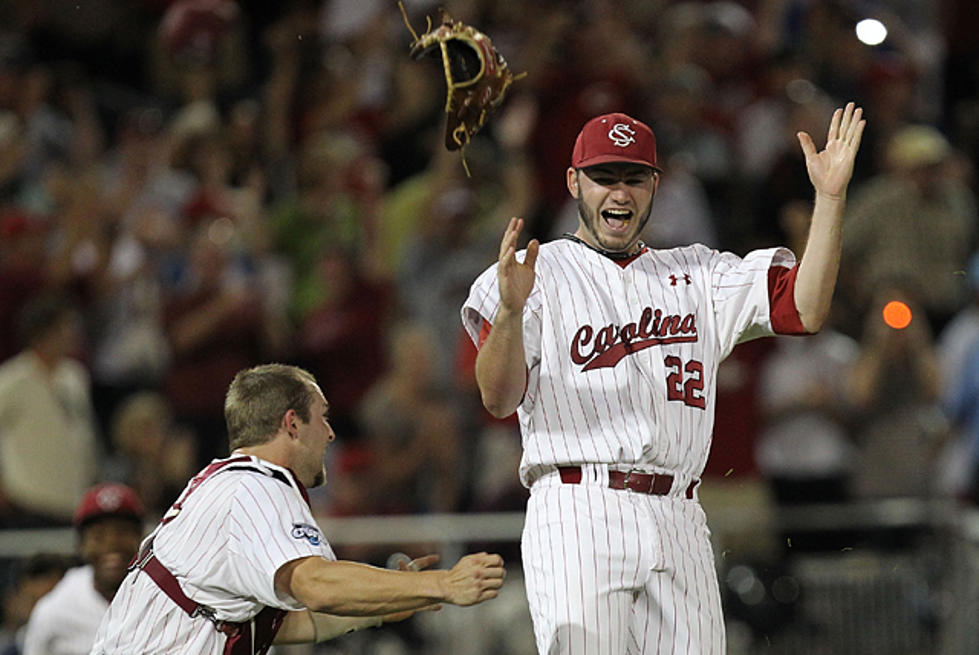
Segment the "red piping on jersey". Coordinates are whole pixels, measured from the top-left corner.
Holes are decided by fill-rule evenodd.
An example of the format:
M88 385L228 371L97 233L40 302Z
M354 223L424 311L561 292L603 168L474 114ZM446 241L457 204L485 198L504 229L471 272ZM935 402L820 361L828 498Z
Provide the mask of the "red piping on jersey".
M477 342L477 350L481 349L492 329L492 325L489 321L483 320ZM526 393L529 384L529 372L525 365L525 380L523 393L522 394L522 398Z
M770 311L770 319L773 331L777 334L784 335L804 335L813 334L806 330L802 322L795 302L794 291L798 269L798 263L790 269L776 265L770 267L768 273L768 288Z
M608 258L612 261L624 269L628 265L634 261L643 254L647 252L648 248L644 246L644 247L634 254L625 258L617 259L619 258Z

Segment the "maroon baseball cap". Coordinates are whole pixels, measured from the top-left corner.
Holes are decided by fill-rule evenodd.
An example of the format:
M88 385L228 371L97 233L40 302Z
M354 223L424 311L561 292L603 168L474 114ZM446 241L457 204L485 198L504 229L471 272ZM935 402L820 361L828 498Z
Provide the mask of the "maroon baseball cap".
M90 488L84 495L74 514L73 522L76 528L80 528L91 521L108 516L132 519L136 521L143 521L145 511L142 503L136 492L130 487L117 483L103 483Z
M646 124L623 113L611 113L596 117L588 121L577 136L572 155L572 166L577 169L600 164L619 162L632 163L649 166L658 171L662 170L657 165L655 135Z

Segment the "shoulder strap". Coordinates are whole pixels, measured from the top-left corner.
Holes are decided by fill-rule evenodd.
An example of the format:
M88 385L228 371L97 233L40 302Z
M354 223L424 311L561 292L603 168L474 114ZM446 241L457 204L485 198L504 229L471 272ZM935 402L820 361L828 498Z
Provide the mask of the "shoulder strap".
M212 623L216 629L228 637L223 655L262 655L268 652L285 617L286 611L266 606L248 622L238 623L218 620L212 608L194 601L185 594L172 572L160 563L153 553L153 533L144 543L140 551L130 565L130 569L137 569L146 573L166 596L192 618L203 617ZM287 477L283 472L273 469L264 469L254 465L249 456L241 456L211 463L191 480L187 487L158 525L157 529L177 517L187 497L205 481L217 473L224 471L245 470L265 475L297 489L308 505L309 499L305 488L292 472Z
M255 617L248 621L240 623L218 620L212 608L192 600L184 593L175 577L153 554L151 544L139 558L135 567L147 574L159 588L166 595L191 618L203 617L212 623L215 629L228 637L222 655L264 655L272 645L275 637L286 615L286 610L265 606Z

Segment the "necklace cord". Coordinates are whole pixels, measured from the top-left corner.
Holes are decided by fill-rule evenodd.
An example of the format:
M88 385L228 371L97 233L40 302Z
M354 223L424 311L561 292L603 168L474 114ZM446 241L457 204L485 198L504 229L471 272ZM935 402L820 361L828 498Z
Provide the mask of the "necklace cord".
M628 253L609 251L596 247L573 234L565 232L560 237L570 240L585 246L602 255L614 260L619 260L631 258L642 252L642 250L646 247L645 243L641 240L637 242L635 251Z

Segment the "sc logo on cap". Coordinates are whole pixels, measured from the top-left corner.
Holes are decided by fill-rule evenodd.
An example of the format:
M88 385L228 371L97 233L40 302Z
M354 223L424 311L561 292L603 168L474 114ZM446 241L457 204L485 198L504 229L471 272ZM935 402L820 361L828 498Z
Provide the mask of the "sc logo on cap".
M614 145L620 147L626 147L635 142L635 130L627 124L623 123L617 123L608 131L608 136Z

